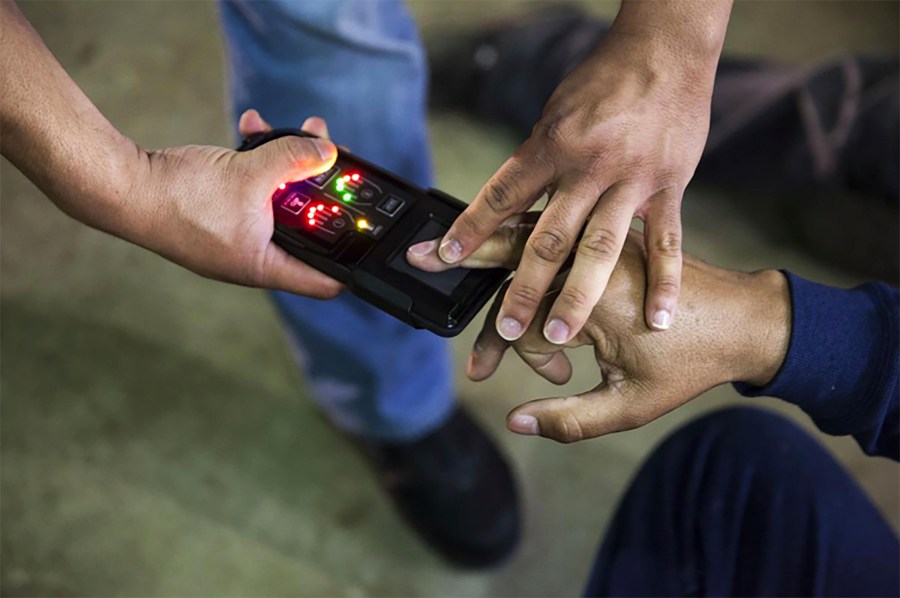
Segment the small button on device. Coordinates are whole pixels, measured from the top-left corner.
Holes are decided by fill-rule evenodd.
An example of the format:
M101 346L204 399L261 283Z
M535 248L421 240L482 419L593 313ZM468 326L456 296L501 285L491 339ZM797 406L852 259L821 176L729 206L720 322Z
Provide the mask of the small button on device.
M299 215L305 205L309 202L309 198L306 196L297 192L292 192L289 196L283 199L281 206L283 209L295 215Z
M306 180L309 183L321 189L334 175L340 169L336 166L333 166L332 168L325 172L319 174Z
M378 211L392 217L401 209L404 204L404 201L392 195L388 195L377 207Z
M372 187L367 186L362 189L359 194L360 199L368 201L372 199L375 196L376 192Z

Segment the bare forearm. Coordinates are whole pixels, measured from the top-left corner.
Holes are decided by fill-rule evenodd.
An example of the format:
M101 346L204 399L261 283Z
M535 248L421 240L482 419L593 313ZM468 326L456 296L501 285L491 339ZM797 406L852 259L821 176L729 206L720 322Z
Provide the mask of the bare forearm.
M3 0L0 4L0 86L4 91L0 99L0 147L4 156L31 179L60 209L86 224L120 235L128 233L120 217L122 205L129 200L128 191L133 173L140 165L140 149L116 130L103 116L58 63L15 4Z

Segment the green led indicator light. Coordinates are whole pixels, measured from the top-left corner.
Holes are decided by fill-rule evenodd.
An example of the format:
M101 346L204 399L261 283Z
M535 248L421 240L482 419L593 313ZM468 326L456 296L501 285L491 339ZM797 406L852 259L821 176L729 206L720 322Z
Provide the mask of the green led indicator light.
M348 202L352 200L353 199L353 195L349 193L345 193L343 196L343 201Z
M344 181L340 179L339 178L335 185L336 190L340 192L344 190L345 186Z

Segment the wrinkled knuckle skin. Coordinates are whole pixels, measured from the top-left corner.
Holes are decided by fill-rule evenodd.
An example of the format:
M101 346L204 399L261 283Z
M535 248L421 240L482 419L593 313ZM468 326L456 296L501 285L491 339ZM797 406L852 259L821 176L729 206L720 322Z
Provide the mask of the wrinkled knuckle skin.
M674 296L678 295L680 288L679 282L675 277L669 276L662 276L654 282L653 287L654 292L659 295L660 294L670 296Z
M618 251L618 246L615 235L609 229L600 229L588 232L582 240L579 247L579 252L592 259L605 261L614 259Z
M559 417L555 418L550 430L551 436L556 441L564 444L568 444L583 440L585 436L583 427L579 419L573 413L562 413Z
M464 231L476 236L480 236L482 232L482 225L478 218L474 217L471 213L464 211L459 217L457 221L463 230Z
M557 231L551 230L545 230L534 233L529 241L529 246L533 255L543 262L556 263L563 262L568 252L568 244L564 235Z
M681 254L681 235L673 231L667 231L658 237L655 241L653 248L654 251L666 257L676 257Z
M512 305L528 309L534 309L540 302L543 295L536 289L527 285L512 285L507 292L506 299Z
M514 197L513 189L509 182L502 178L496 178L489 181L485 184L484 198L485 202L489 209L494 212L504 214L515 208L513 197Z
M567 308L581 312L586 310L593 309L594 305L593 306L587 294L581 290L576 288L564 288L561 292L558 300Z
M658 200L665 202L677 201L683 193L682 175L674 169L666 169L659 170L653 177L653 184L656 190L654 194Z

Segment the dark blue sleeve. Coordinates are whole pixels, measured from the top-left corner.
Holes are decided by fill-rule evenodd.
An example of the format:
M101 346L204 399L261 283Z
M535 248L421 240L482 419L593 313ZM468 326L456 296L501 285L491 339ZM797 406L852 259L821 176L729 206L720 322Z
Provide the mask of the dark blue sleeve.
M889 285L870 283L851 289L839 289L811 282L785 271L789 283L792 305L792 332L785 361L773 380L763 389L738 382L734 386L744 396L773 396L797 405L811 417L820 430L831 435L852 435L867 454L884 456L900 461L900 412L897 407L900 384L900 325L898 317L900 293Z

